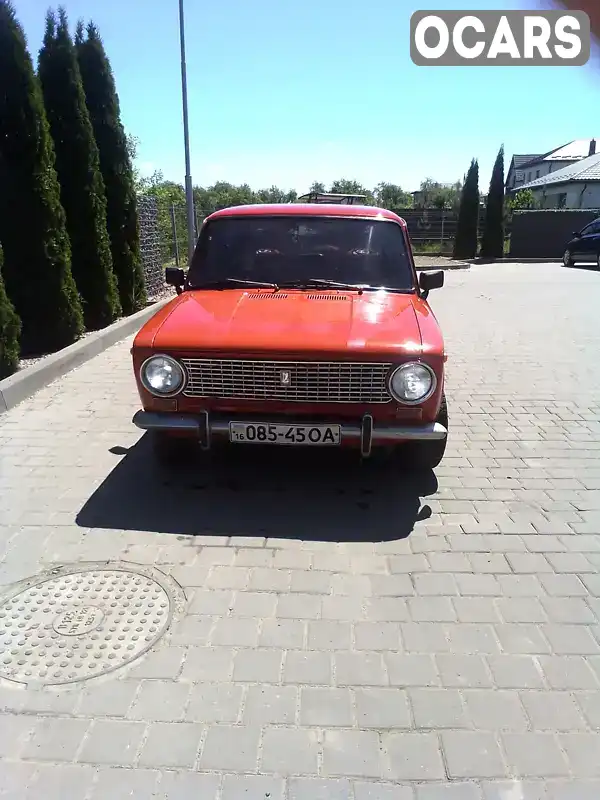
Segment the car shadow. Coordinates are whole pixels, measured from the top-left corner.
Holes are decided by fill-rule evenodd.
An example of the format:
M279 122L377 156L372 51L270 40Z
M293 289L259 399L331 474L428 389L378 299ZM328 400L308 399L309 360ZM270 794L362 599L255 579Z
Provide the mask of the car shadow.
M390 541L408 537L416 522L431 517L431 508L420 500L436 492L438 485L433 471L412 474L400 472L386 457L363 461L352 451L318 452L313 449L261 448L257 446L219 449L207 454L201 453L187 465L168 470L154 462L150 438L147 433L132 447L85 504L77 516L77 525L89 528L150 531L180 535L215 535L284 538L336 542L363 541ZM126 449L116 445L111 452L120 454Z

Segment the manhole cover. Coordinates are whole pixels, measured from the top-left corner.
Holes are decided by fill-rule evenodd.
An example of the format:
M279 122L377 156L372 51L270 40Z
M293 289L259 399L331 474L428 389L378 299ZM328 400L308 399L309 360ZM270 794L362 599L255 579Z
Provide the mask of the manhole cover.
M98 676L128 664L153 646L165 632L172 617L174 601L167 589L168 583L142 571L137 572L124 567L105 565L97 569L64 568L29 580L0 604L0 676L20 683L65 684Z

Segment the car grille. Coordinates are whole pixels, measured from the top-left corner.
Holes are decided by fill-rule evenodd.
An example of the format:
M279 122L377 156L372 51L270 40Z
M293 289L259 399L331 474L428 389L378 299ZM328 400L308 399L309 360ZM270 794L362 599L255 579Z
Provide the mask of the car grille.
M189 397L208 397L317 403L388 403L391 399L387 386L387 376L392 364L382 363L318 362L194 359L182 359L188 374L188 382L183 394Z

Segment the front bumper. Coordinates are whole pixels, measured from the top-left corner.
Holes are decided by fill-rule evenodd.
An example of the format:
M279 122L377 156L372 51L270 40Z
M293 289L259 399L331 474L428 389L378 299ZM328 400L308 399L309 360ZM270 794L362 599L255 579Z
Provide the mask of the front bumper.
M340 426L342 443L352 443L359 444L363 456L370 455L372 446L391 444L407 441L419 441L442 440L447 437L448 431L444 426L437 422L415 425L375 424L371 415L366 413L358 424L337 420L333 423ZM236 420L225 417L212 415L208 411L197 414L184 414L172 412L151 412L140 410L133 416L133 422L139 429L181 433L188 433L197 437L204 449L210 449L212 437L227 438L229 434L229 423ZM254 420L244 418L244 421L253 422Z

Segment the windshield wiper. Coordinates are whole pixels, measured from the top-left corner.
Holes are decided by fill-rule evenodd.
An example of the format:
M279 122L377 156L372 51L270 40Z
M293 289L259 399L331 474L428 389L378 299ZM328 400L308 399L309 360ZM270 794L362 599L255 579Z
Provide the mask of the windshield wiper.
M361 294L365 291L381 291L404 294L413 292L413 289L403 289L384 286L374 286L370 284L355 284L340 282L322 278L310 278L291 282L283 282L279 284L279 288L311 288L316 286L350 290L354 290Z
M366 289L370 289L375 288L365 284L364 285L339 282L322 278L309 278L304 280L293 281L280 283L280 288L310 288L318 286L343 289L351 290L355 290L361 293Z
M192 285L190 288L195 289L224 289L238 285L245 285L260 288L270 288L276 290L279 288L277 284L271 282L247 280L230 276L229 278L214 280Z

